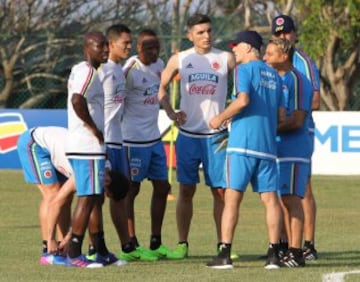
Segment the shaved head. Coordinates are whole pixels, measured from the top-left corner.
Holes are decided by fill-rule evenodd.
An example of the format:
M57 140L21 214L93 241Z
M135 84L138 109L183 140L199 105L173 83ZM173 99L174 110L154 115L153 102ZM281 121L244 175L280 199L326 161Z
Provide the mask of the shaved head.
M101 32L97 31L93 31L85 34L84 39L84 43L83 41L84 47L90 46L88 45L92 44L97 41L100 41L105 37Z
M96 31L85 33L83 45L84 43L84 54L86 59L92 66L96 68L102 63L106 62L107 60L109 51L107 37L106 39L105 35L100 32Z

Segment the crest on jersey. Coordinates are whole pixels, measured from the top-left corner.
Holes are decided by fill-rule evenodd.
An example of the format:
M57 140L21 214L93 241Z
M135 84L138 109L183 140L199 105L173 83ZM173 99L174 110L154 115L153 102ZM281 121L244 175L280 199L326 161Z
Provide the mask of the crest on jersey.
M131 171L131 175L135 176L139 174L139 169L137 168L132 168Z
M44 177L48 179L52 177L52 174L51 170L45 170L44 173Z
M213 61L211 64L211 68L217 71L218 70L221 68L221 65L219 61Z

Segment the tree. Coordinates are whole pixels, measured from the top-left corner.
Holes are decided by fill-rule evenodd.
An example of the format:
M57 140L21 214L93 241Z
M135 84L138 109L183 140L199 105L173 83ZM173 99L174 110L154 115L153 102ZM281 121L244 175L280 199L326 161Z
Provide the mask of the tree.
M241 13L244 17L238 17L242 22L237 24L245 29L254 29L266 36L270 36L271 19L278 14L284 14L291 15L299 25L300 41L302 47L316 62L319 68L321 76L321 91L320 91L322 108L328 110L350 110L349 100L359 91L360 80L359 76L360 72L360 0L301 0L297 1L291 0L267 1L248 0L240 1L233 0L231 1L216 1L217 5L226 16L226 24Z
M321 100L323 109L332 110L350 110L349 101L355 99L356 93L360 94L360 49L360 0L354 0L231 0L227 1L195 0L116 0L112 1L92 0L80 0L76 1L64 0L0 0L0 108L18 105L22 107L42 107L46 101L56 101L49 106L54 106L58 98L66 95L66 82L71 66L82 57L81 38L85 32L91 29L105 30L108 25L121 22L129 25L135 36L138 30L146 26L156 30L162 43L162 57L166 60L173 53L187 47L186 42L185 24L187 16L197 11L208 14L213 18L216 44L223 44L220 48L225 48L227 40L233 37L236 32L245 29L253 29L262 34L266 40L271 34L271 19L278 14L290 14L299 25L299 30L301 47L316 61L321 73Z
M43 106L46 101L63 96L66 91L66 81L72 64L82 58L81 48L82 44L81 36L89 29L97 29L102 30L108 24L125 18L137 25L137 20L132 17L145 10L142 1L120 0L105 3L100 0L80 0L76 1L62 0L43 1L39 0L2 0L0 6L0 108L18 105L22 108L39 107Z
M300 40L305 48L317 61L320 67L321 75L321 92L320 90L323 108L331 110L349 110L349 100L355 93L356 88L359 83L360 65L360 1L356 0L321 0L313 1L305 0L300 7L302 12L299 21L301 21L301 31Z

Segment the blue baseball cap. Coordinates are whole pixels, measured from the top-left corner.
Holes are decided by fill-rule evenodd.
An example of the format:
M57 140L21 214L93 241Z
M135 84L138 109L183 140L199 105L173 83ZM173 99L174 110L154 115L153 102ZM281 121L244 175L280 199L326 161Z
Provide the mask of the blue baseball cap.
M272 34L283 32L287 33L292 31L296 31L295 25L293 20L290 16L284 15L280 15L276 17L275 17L272 22Z
M258 50L260 50L263 43L263 40L261 36L258 32L250 30L247 30L237 33L235 39L229 42L231 48L242 42L246 43L250 45L254 48Z

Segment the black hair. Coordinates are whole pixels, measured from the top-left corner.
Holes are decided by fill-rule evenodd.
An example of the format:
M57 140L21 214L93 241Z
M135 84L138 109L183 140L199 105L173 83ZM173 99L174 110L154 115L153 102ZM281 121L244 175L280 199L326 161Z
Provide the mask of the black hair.
M157 36L156 32L153 30L149 28L145 28L141 30L139 34L139 37L146 36Z
M143 37L148 36L157 37L157 35L155 31L151 29L147 28L143 29L142 29L139 34L138 37L137 41L138 43L141 42Z
M211 23L211 20L207 15L199 13L195 13L195 14L188 18L187 23L187 25L188 29L189 29L196 25L206 23Z
M122 24L116 24L107 28L106 33L107 38L110 40L114 40L118 38L122 33L131 33L131 31L126 25Z

